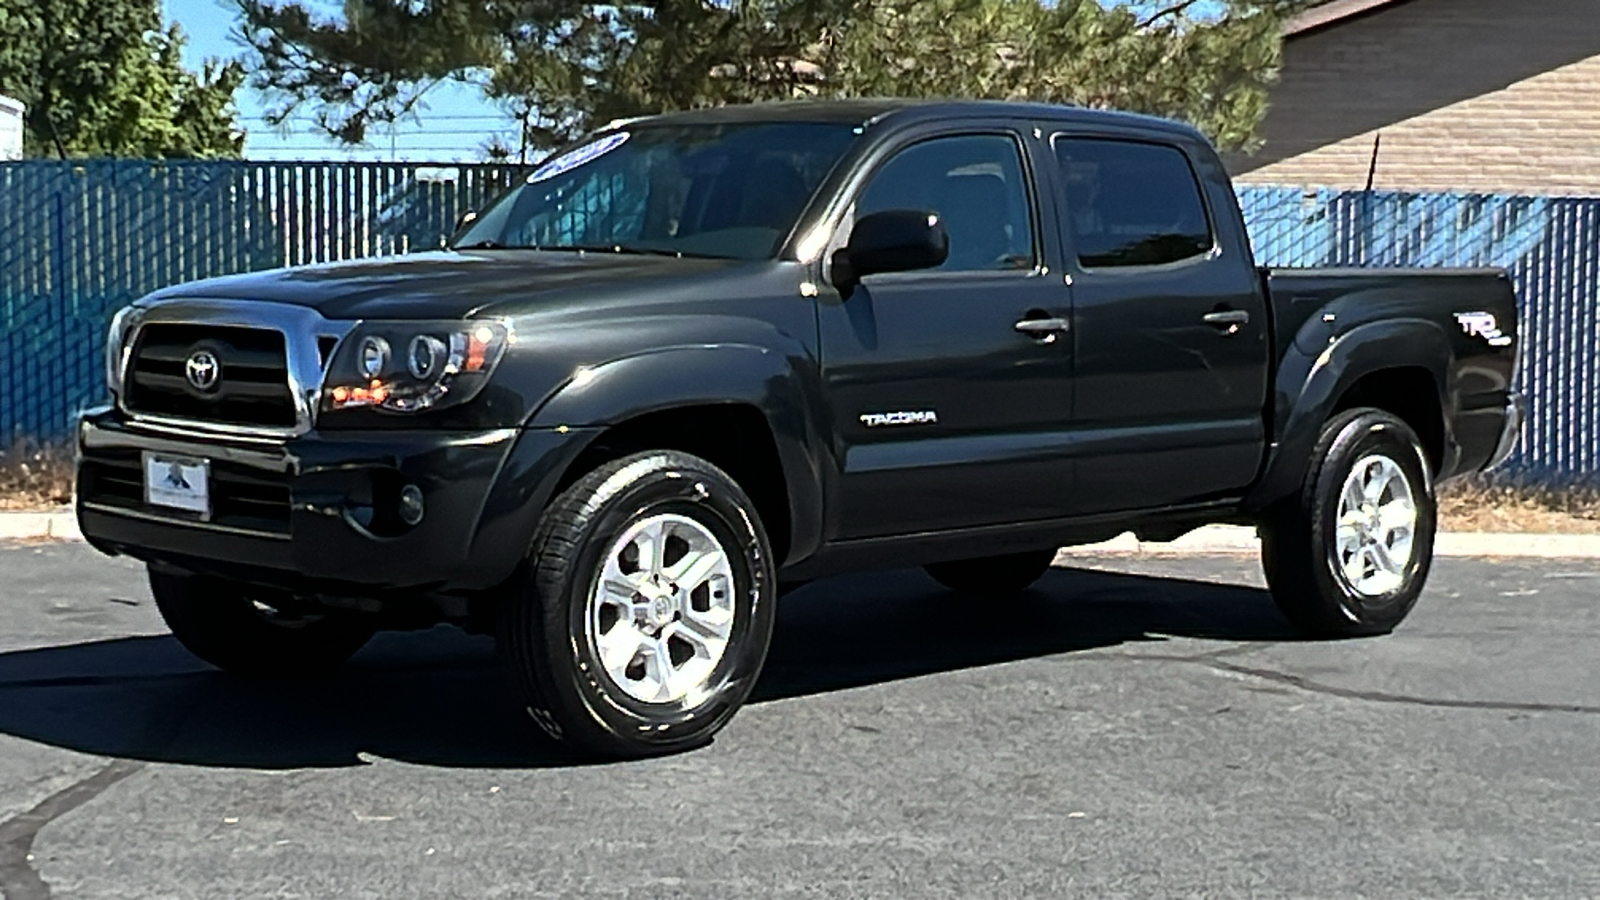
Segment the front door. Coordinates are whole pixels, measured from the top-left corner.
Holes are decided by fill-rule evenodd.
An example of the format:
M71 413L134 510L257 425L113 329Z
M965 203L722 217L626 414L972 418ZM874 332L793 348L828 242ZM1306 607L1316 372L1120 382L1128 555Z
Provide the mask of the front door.
M1262 458L1267 377L1267 315L1263 294L1246 247L1222 246L1189 156L1180 147L1159 143L1057 135L1053 140L1062 231L1073 281L1075 367L1073 440L1079 456L1073 511L1083 514L1162 507L1238 496L1253 481Z
M1071 466L1064 439L1071 417L1071 340L1054 329L1016 325L1025 320L1063 320L1070 315L1070 295L1059 276L1045 276L1033 192L1019 134L1007 131L932 137L900 148L870 175L836 241L841 244L853 219L887 209L931 210L940 216L950 236L950 256L939 269L868 276L847 297L825 293L818 303L822 362L833 414L840 472L828 506L832 534L846 540L1052 517L1063 513L1071 490Z

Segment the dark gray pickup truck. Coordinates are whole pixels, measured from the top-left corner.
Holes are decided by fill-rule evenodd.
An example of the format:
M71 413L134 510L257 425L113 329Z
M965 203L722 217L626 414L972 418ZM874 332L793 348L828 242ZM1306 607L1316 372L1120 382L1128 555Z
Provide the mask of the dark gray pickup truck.
M218 278L159 291L115 316L106 365L114 403L82 417L78 504L82 531L98 549L147 561L156 602L179 641L207 662L246 675L305 675L340 665L377 630L455 624L496 635L523 709L551 735L594 753L630 757L704 743L745 701L761 670L783 586L860 568L917 565L972 604L1003 604L1046 572L1056 548L1132 532L1160 541L1213 521L1257 524L1272 593L1287 618L1314 635L1376 634L1395 628L1416 601L1430 568L1438 481L1493 466L1510 452L1522 417L1513 379L1517 317L1504 272L1269 271L1256 267L1229 181L1213 150L1192 128L1142 117L1016 103L799 102L681 113L615 125L551 159L461 228L448 251Z

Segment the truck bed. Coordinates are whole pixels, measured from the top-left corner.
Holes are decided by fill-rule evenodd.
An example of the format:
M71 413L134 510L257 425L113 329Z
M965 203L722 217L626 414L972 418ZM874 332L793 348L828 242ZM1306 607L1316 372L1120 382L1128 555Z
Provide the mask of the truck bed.
M1392 316L1408 311L1455 331L1462 328L1455 315L1481 312L1493 315L1502 334L1515 335L1516 309L1512 285L1504 268L1403 269L1307 268L1268 268L1263 271L1274 315L1274 336L1280 348L1298 337L1322 343L1339 328L1315 328L1308 334L1301 333L1309 319L1318 318L1317 325L1337 324L1337 318L1355 315L1364 321L1380 311ZM1335 315L1335 323L1321 323L1321 317Z
M1309 370L1357 343L1378 347L1385 332L1426 322L1436 327L1441 352L1431 357L1450 368L1430 373L1441 392L1439 411L1443 413L1447 452L1436 462L1438 478L1475 470L1486 461L1505 426L1505 411L1513 399L1518 318L1513 286L1506 271L1498 268L1426 269L1264 268L1262 272L1272 311L1275 354L1280 361L1279 382L1303 383ZM1408 343L1430 330L1411 328Z

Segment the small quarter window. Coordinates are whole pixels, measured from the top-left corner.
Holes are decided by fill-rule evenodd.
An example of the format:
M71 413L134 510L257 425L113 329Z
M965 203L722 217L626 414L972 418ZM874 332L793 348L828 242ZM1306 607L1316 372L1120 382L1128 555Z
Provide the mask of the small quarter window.
M1186 157L1176 148L1156 144L1104 139L1057 139L1053 143L1065 187L1065 218L1080 265L1086 268L1162 265L1196 257L1211 251L1214 240L1198 183Z

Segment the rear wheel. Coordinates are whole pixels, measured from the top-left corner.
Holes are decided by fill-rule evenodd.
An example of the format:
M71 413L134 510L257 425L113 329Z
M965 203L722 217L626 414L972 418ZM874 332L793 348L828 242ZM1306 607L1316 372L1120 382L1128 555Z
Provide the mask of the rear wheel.
M1011 554L930 564L924 567L926 572L943 586L955 591L976 596L1011 596L1026 590L1048 571L1056 555L1055 550Z
M589 752L614 757L636 757L677 751L705 743L733 716L755 685L770 643L777 587L769 543L753 503L727 475L707 461L683 453L662 451L634 455L605 465L578 481L550 505L535 537L529 570L499 616L499 644L528 714L553 737Z
M287 598L274 592L216 578L168 573L151 569L148 578L157 607L177 641L203 661L234 674L262 677L302 677L326 673L341 665L371 639L374 629L348 612L300 609Z
M1389 633L1408 615L1423 589L1431 566L1436 525L1436 507L1426 454L1416 434L1405 422L1382 410L1363 408L1340 413L1327 423L1313 453L1301 491L1271 511L1261 527L1264 569L1276 604L1291 622L1306 632L1320 636L1351 636Z

